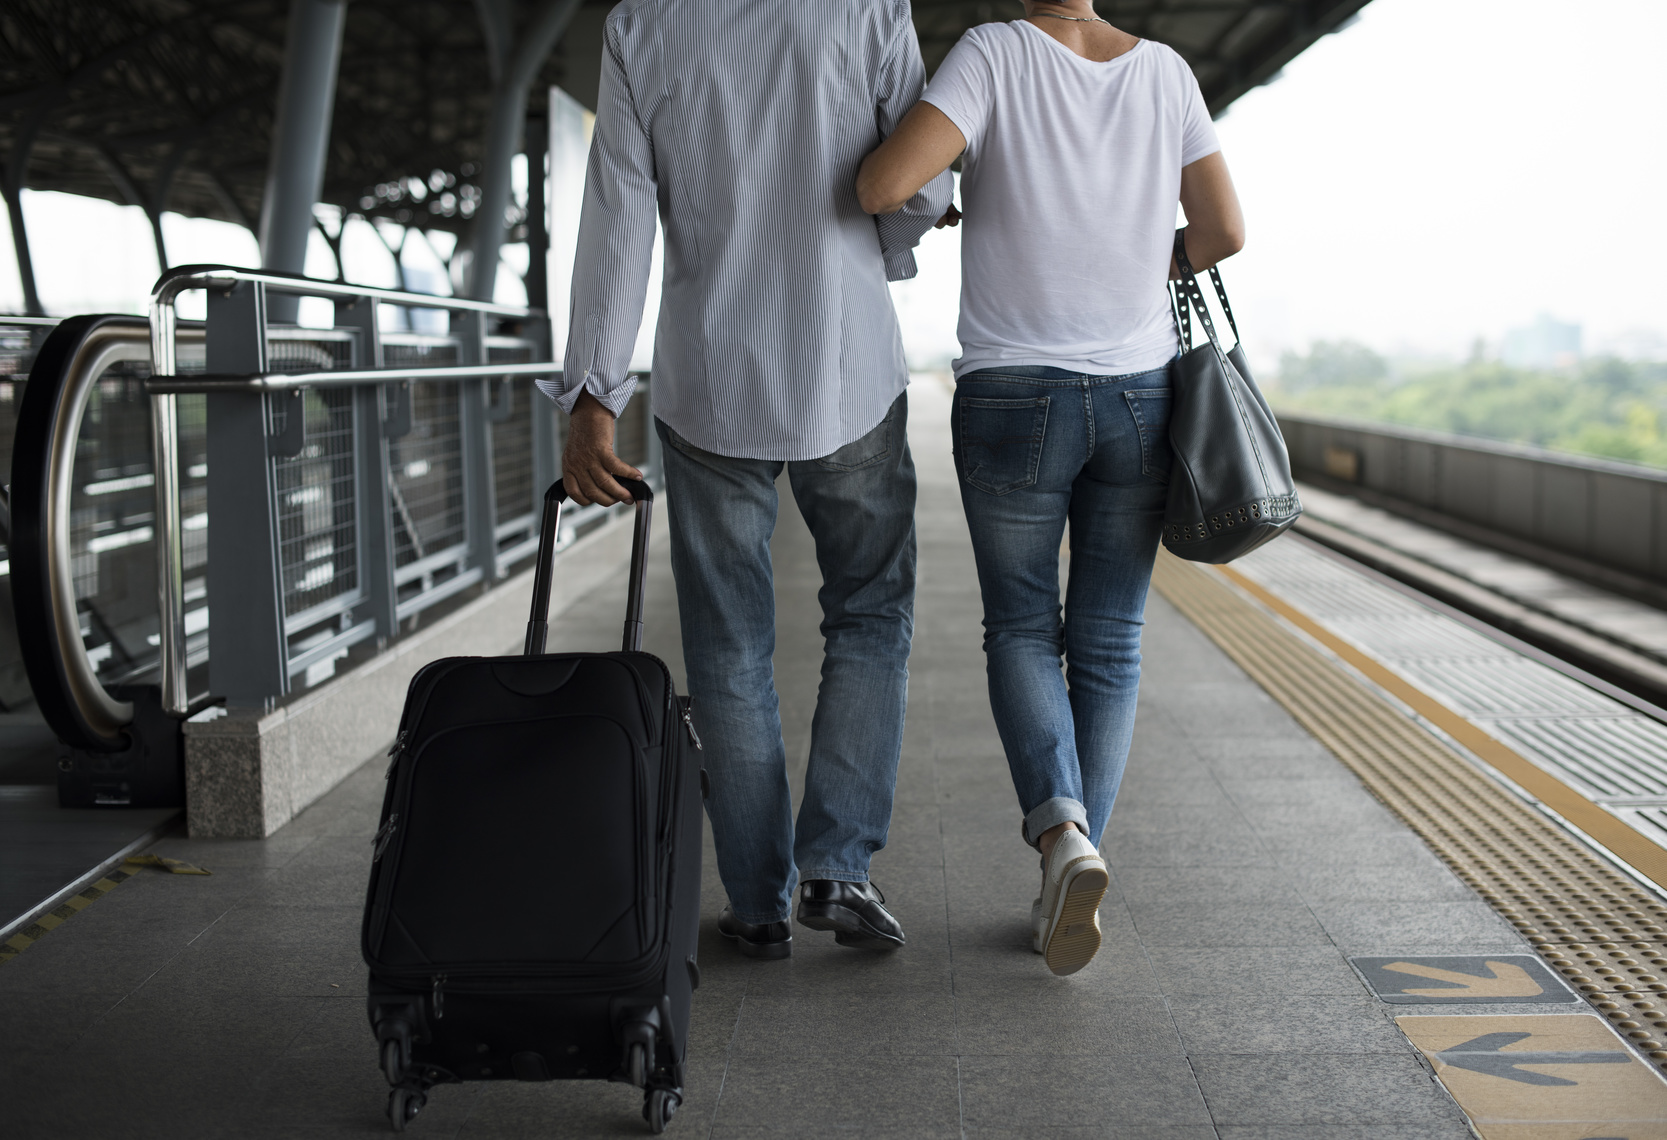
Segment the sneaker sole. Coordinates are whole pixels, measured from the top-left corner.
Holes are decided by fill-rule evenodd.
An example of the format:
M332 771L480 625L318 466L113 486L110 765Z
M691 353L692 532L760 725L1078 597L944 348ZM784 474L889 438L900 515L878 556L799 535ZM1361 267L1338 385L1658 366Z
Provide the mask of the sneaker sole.
M1049 927L1049 936L1043 950L1044 959L1051 972L1060 976L1069 975L1085 967L1096 955L1103 941L1097 918L1097 910L1109 886L1109 875L1102 861L1096 856L1084 856L1066 870L1056 910Z
M824 904L813 906L801 905L796 919L799 923L813 930L834 932L837 945L878 950L894 950L904 946L904 941L878 932L851 909L835 904Z

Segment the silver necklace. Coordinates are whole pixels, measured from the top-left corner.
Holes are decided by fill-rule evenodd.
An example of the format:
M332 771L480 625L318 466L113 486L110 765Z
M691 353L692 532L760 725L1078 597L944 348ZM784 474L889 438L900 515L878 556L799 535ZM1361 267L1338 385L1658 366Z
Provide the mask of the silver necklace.
M1074 17L1053 13L1033 13L1031 18L1053 18L1073 22L1097 22L1109 25L1109 21L1099 17Z

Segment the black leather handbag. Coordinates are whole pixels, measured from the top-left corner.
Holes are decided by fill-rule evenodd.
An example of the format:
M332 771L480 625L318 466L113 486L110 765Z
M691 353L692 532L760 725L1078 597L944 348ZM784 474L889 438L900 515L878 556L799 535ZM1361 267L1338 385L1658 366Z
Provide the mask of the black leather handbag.
M1183 350L1171 364L1172 406L1169 433L1173 455L1162 541L1172 553L1187 560L1221 564L1246 554L1289 528L1301 512L1286 447L1275 418L1252 379L1240 343L1229 352L1223 350L1196 277L1184 250L1184 229L1177 232L1173 251L1182 277L1173 286L1173 313ZM1238 332L1218 269L1208 271L1237 343ZM1194 346L1189 308L1195 311L1209 342Z

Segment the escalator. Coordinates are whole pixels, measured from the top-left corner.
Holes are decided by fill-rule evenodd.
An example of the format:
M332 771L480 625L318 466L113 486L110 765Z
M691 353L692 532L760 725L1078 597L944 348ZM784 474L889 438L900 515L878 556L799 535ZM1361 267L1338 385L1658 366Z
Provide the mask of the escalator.
M122 685L144 680L146 591L154 614L154 569L147 571L139 490L149 472L141 385L149 356L146 322L132 317L90 318L53 323L0 319L0 479L7 485L0 584L0 887L0 937L176 822L183 798L176 745L147 782L133 764L135 704ZM53 441L69 441L56 485L64 492L61 524L45 526L51 451ZM42 567L45 533L62 542L65 555L56 611ZM79 416L66 418L66 393L79 408ZM162 724L162 738L179 736L177 726ZM78 378L75 368L96 370Z
M59 741L56 781L63 807L177 808L185 802L178 722L161 716L156 689L157 644L154 484L145 380L149 373L149 329L142 317L82 316L61 321L39 348L18 411L12 458L10 580L15 597L16 632L32 695L41 717ZM181 463L187 470L181 505L203 496L207 470L191 481L190 469L202 466L200 427L194 441L187 435Z

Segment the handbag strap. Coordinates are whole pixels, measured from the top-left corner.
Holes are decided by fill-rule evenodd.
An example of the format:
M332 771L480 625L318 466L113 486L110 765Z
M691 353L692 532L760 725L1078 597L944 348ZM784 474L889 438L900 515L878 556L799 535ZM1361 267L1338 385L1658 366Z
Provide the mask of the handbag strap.
M1218 266L1212 266L1208 271L1221 305L1222 310L1233 333L1236 343L1240 337Z
M1220 343L1215 327L1204 300L1198 280L1185 251L1184 240L1186 228L1176 230L1173 252L1182 279L1174 284L1181 320L1185 320L1188 302L1195 311L1209 339L1218 354L1225 360L1226 354ZM1211 275L1236 339L1238 332L1226 300L1226 293L1218 272L1212 266ZM1185 321L1184 348L1191 351L1190 321Z
M1182 352L1190 351L1192 347L1192 336L1190 312L1178 282L1169 282L1168 292L1171 303L1171 313L1177 335L1180 342Z

